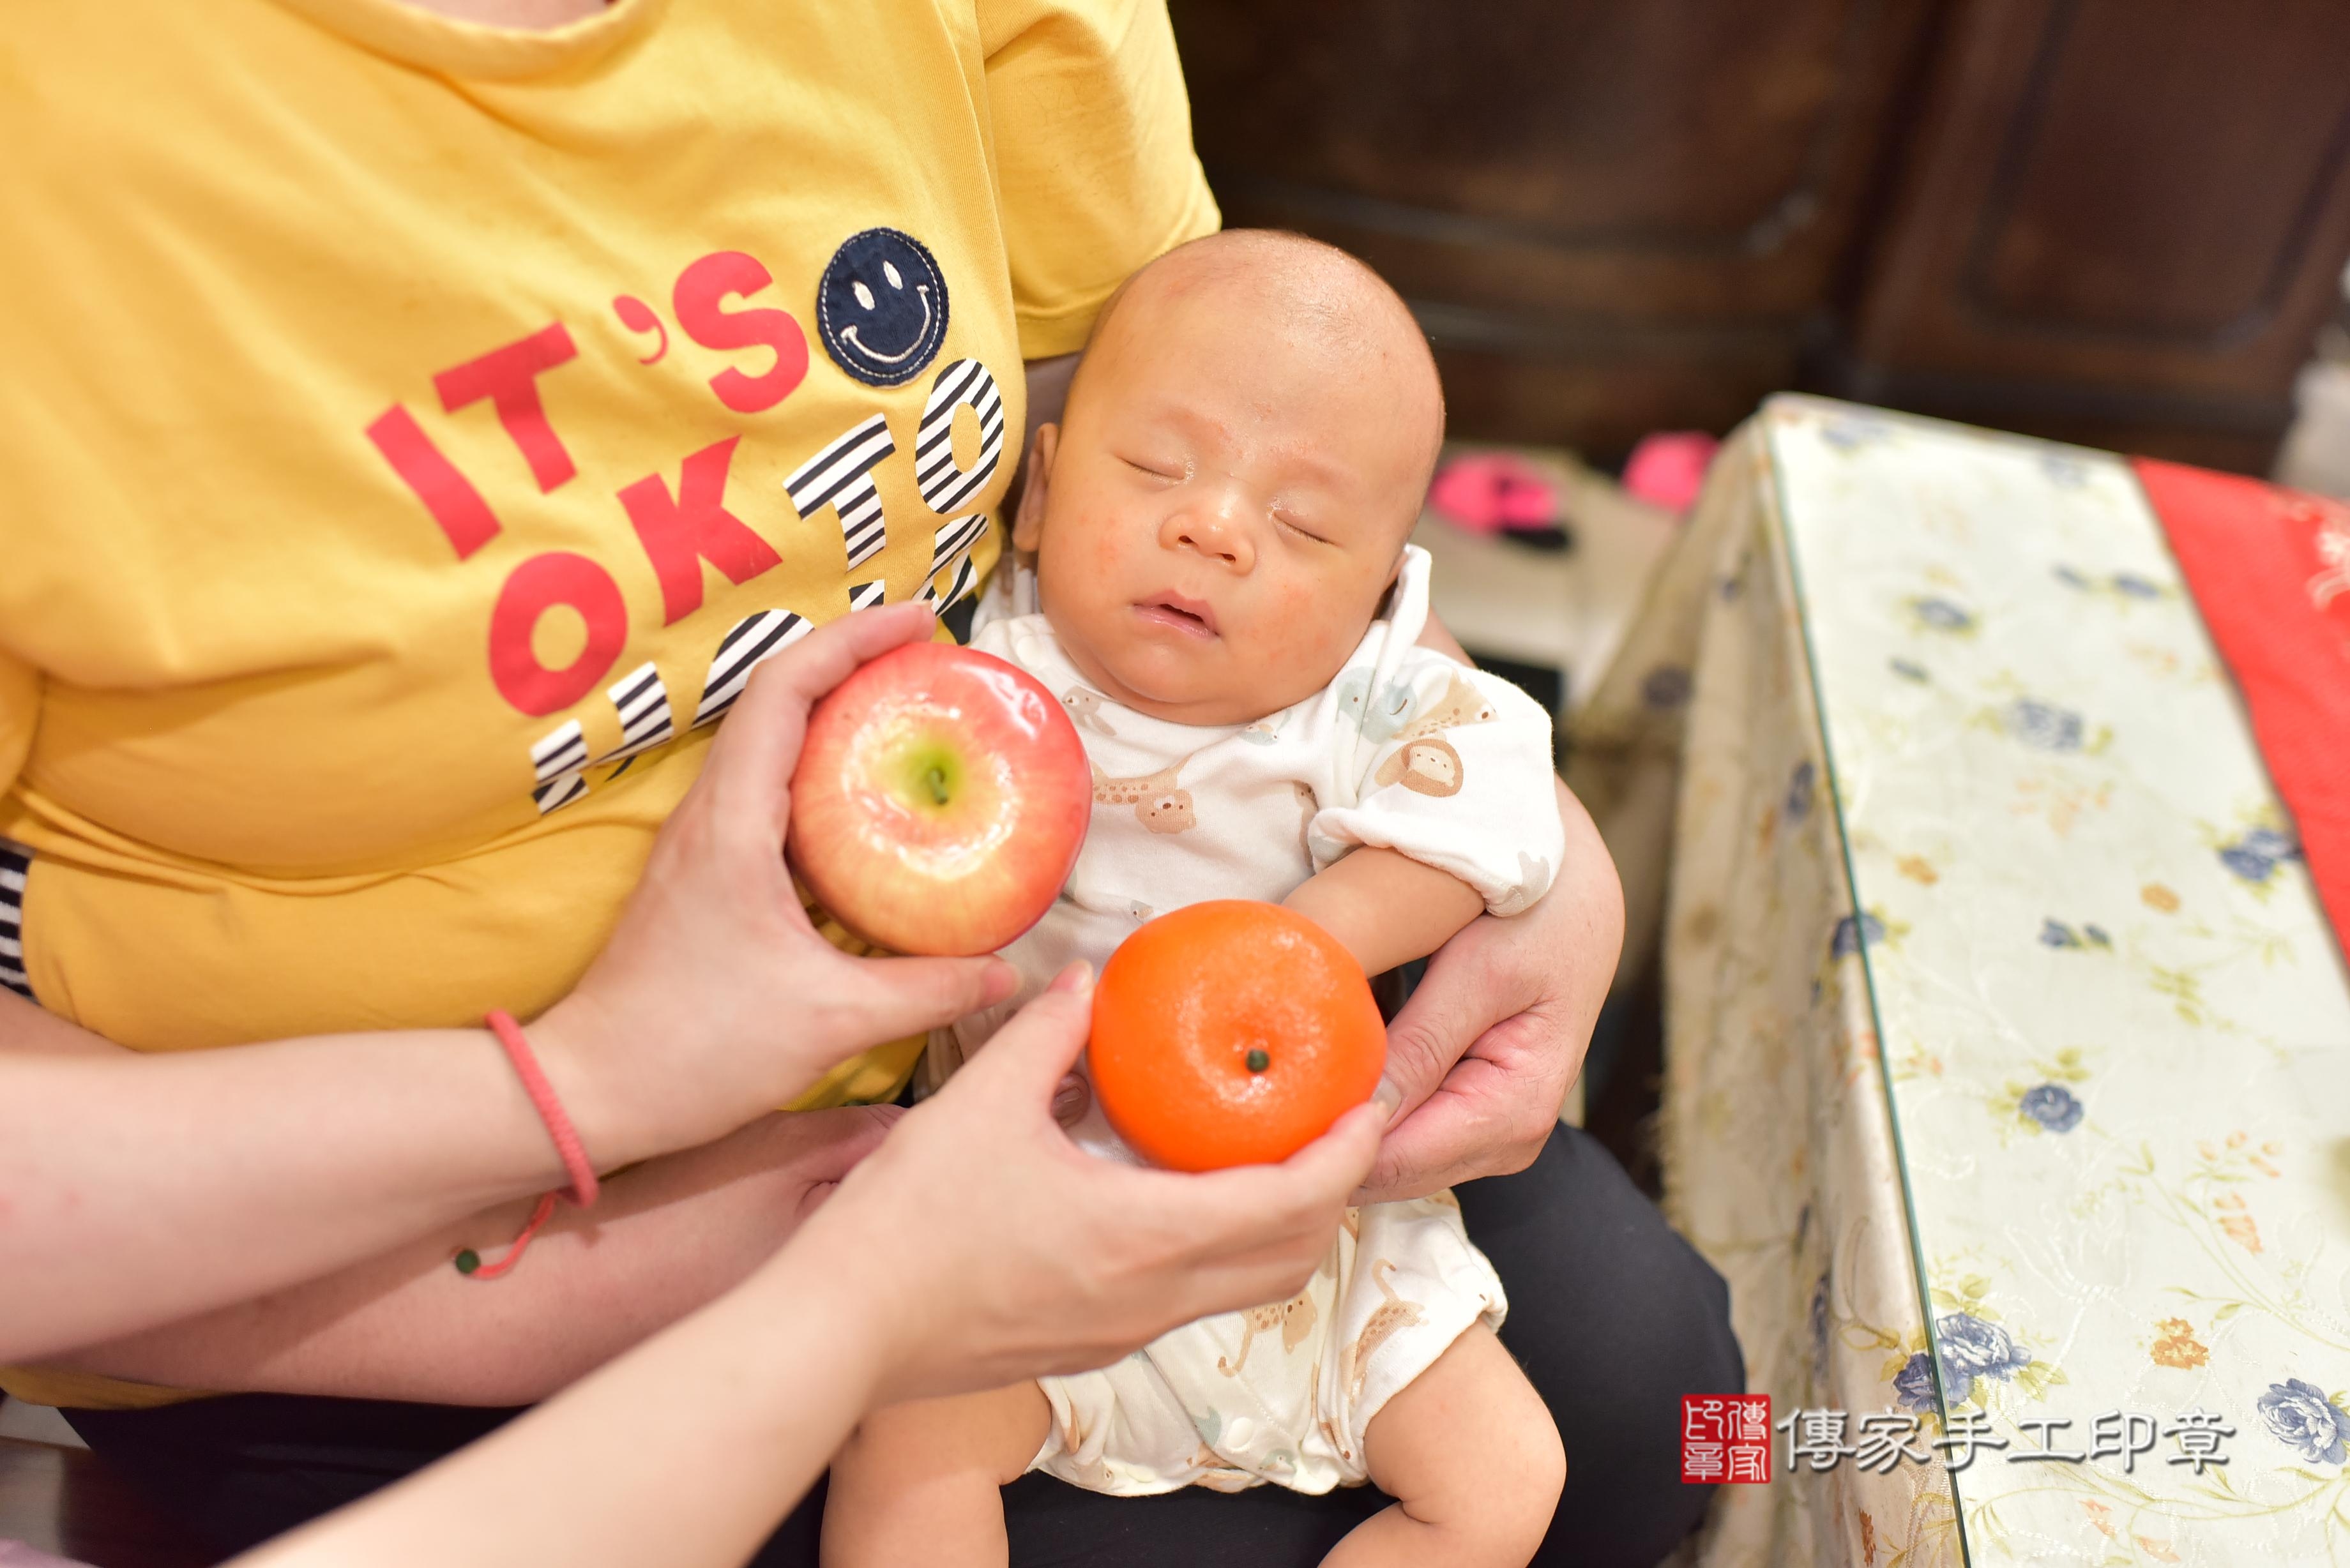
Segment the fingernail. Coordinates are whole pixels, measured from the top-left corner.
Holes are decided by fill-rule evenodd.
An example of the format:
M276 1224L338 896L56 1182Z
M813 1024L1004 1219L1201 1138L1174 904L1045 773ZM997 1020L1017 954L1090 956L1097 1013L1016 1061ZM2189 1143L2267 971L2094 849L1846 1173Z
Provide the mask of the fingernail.
M1094 975L1090 964L1083 961L1078 961L1065 968L1055 980L1049 989L1055 992L1066 992L1082 996L1088 993L1093 986Z
M1391 1120L1399 1106L1402 1097L1402 1090L1390 1079L1383 1076L1372 1096L1372 1103L1379 1106L1385 1116Z
M983 975L981 1006L993 1006L1009 999L1018 988L1019 977L1016 970L1007 962L997 959L988 965Z
M1084 1080L1074 1074L1064 1079L1056 1090L1050 1106L1055 1122L1066 1127L1071 1126L1084 1116L1089 1101L1089 1092Z

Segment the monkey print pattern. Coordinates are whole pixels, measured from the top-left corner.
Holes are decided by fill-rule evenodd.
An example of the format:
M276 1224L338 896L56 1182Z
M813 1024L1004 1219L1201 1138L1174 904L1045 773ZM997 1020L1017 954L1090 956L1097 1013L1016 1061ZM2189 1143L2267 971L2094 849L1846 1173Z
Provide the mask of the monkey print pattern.
M1101 711L1104 701L1098 694L1080 687L1074 687L1062 694L1060 700L1075 726L1079 730L1113 736L1116 732Z
M1309 1289L1284 1302L1251 1308L1243 1315L1243 1338L1234 1358L1218 1357L1218 1370L1228 1377L1237 1376L1245 1366L1255 1335L1280 1328L1284 1355L1293 1354L1312 1330L1319 1315Z
M1383 761L1374 774L1374 784L1382 787L1399 784L1419 794L1442 798L1459 793L1464 780L1464 766L1458 753L1440 732L1448 728L1492 722L1497 712L1472 683L1456 674L1451 676L1443 700L1398 732L1403 745Z
M1138 821L1154 834L1170 835L1182 833L1197 826L1191 794L1177 786L1180 771L1190 759L1186 757L1156 774L1127 778L1110 778L1097 764L1093 766L1094 797L1097 805L1130 805Z
M1395 1265L1384 1257L1372 1263L1371 1276L1385 1300L1373 1312L1348 1353L1349 1401L1360 1400L1366 1382L1368 1360L1381 1344L1405 1327L1419 1325L1425 1318L1419 1304L1401 1299L1387 1280Z
M1375 774L1375 783L1382 787L1399 783L1407 789L1433 797L1446 797L1459 793L1463 781L1463 765L1457 751L1440 735L1409 742L1389 756Z

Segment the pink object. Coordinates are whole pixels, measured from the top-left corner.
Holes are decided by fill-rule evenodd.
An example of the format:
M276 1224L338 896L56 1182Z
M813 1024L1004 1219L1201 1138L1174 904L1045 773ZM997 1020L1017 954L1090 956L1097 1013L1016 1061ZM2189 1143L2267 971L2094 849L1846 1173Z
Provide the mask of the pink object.
M1539 469L1510 453L1496 452L1463 456L1443 465L1433 478L1428 498L1430 507L1463 530L1482 534L1555 527L1562 522L1559 491Z
M515 1018L504 1010L490 1010L484 1021L507 1054L528 1096L545 1123L572 1184L567 1195L578 1207L593 1206L598 1195L599 1182L575 1127Z
M1679 513L1686 511L1699 496L1705 474L1720 444L1714 437L1701 432L1656 432L1644 437L1635 447L1623 471L1622 486L1632 496Z
M0 1540L0 1568L88 1568L78 1560L62 1559L14 1540Z

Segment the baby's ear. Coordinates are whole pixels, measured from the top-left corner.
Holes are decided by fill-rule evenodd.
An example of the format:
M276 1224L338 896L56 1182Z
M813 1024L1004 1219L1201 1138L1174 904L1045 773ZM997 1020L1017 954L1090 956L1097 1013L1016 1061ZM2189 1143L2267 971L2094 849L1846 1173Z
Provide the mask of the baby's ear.
M1014 524L1012 542L1015 549L1033 556L1039 547L1047 503L1051 471L1057 450L1058 429L1054 422L1039 424L1023 468L1023 485Z

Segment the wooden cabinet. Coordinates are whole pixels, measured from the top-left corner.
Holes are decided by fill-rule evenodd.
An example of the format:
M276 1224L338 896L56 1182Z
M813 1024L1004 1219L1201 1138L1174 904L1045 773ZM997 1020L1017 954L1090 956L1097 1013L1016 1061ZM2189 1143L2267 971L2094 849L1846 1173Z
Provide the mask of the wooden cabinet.
M2350 238L2350 10L2338 0L2243 0L2220 7L2176 0L1986 0L1970 6L1940 52L1845 351L1824 367L1841 389L1869 400L2243 469L2264 468L2290 414L2290 386L2319 325L2336 305Z
M1459 435L1568 442L1607 457L1651 428L1728 428L1773 388L1807 385L1918 409L2244 466L2262 463L2283 422L2288 389L2350 246L2350 8L2338 0L1171 0L1202 157L1231 223L1301 228L1362 254L1409 298L1438 346Z

